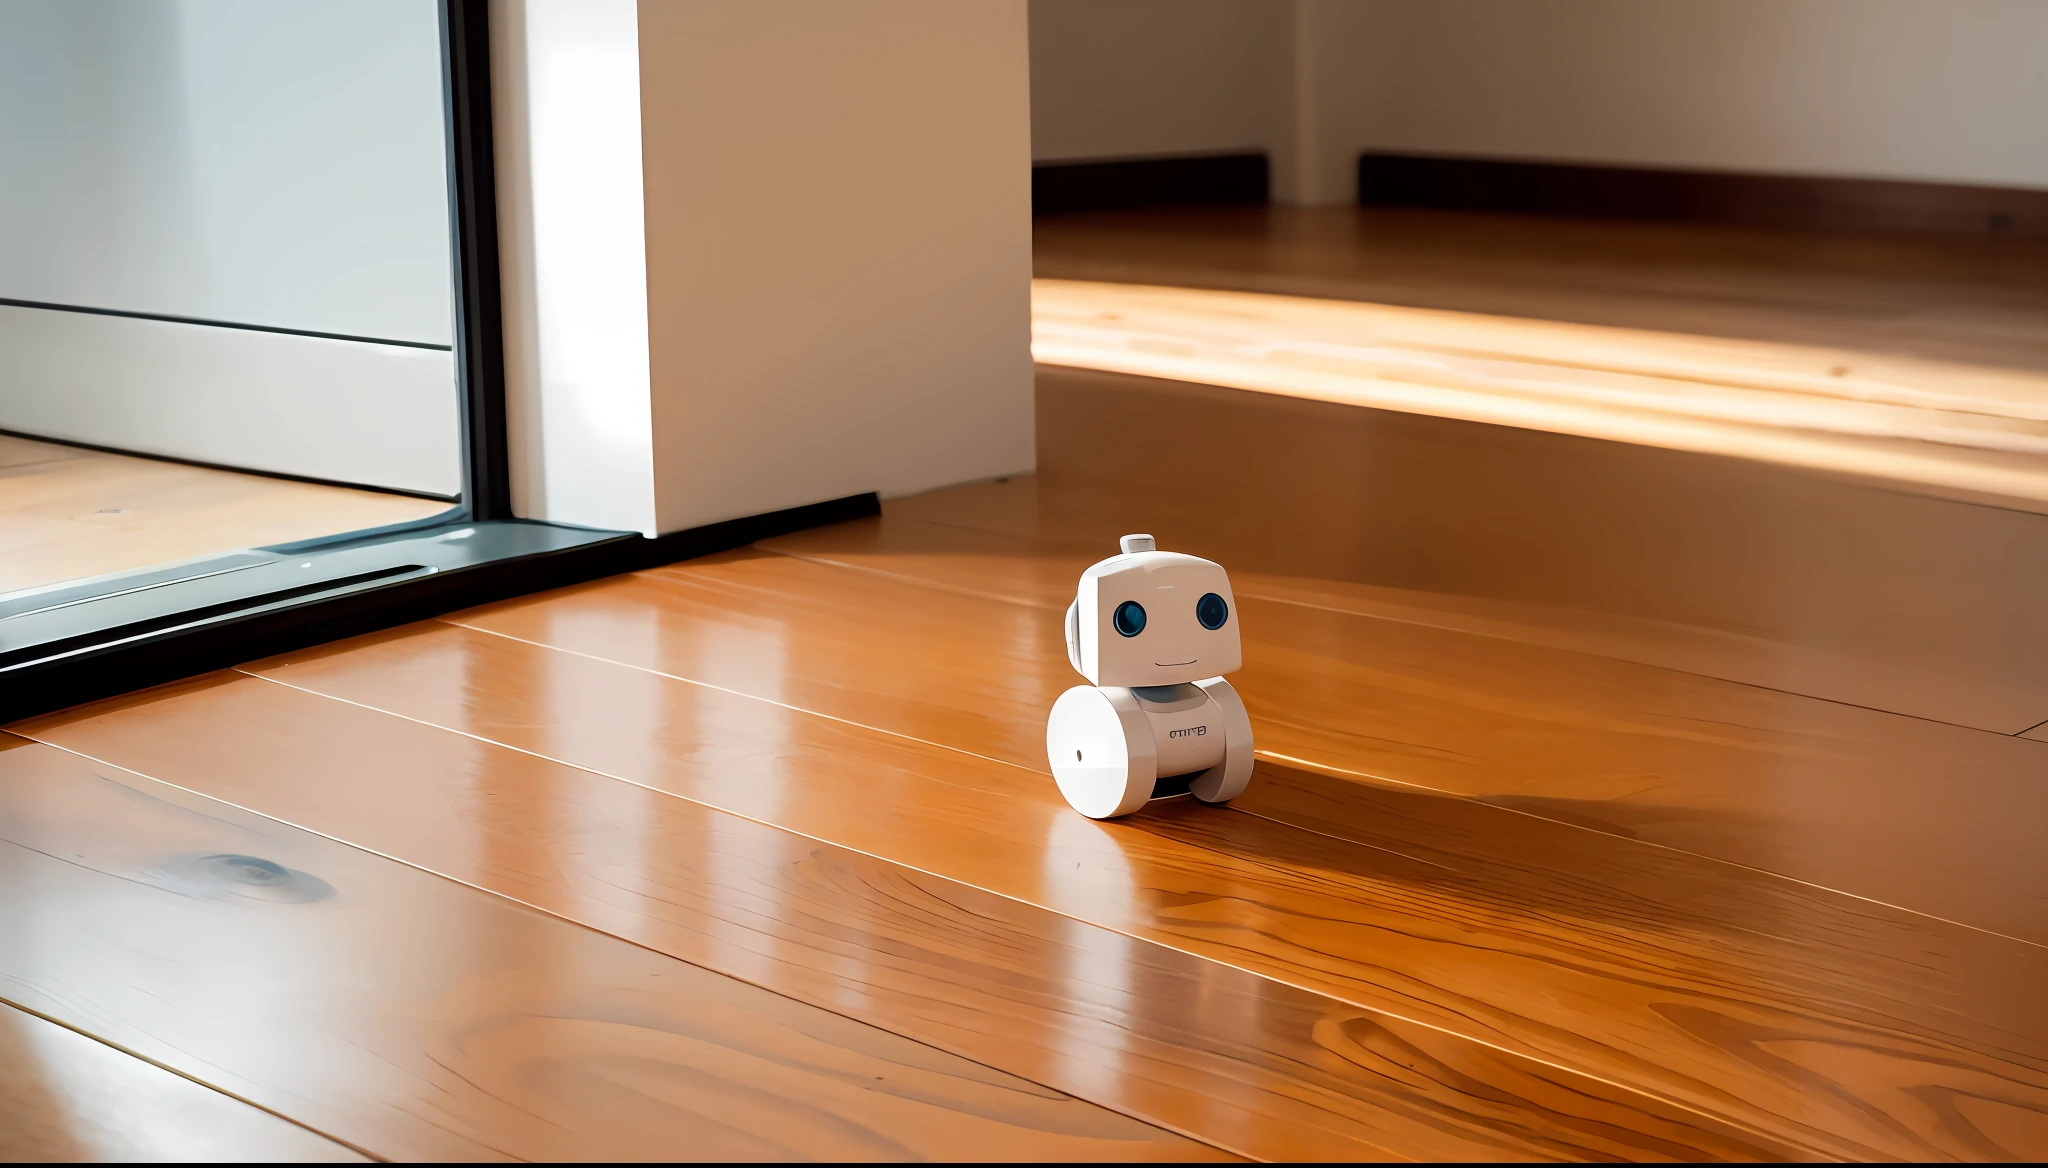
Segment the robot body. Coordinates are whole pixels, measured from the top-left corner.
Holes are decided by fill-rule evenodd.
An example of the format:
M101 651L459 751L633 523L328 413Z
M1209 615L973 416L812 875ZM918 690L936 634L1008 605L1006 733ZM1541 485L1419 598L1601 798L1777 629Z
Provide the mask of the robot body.
M1123 553L1088 568L1066 620L1070 661L1094 684L1070 688L1055 703L1047 727L1048 758L1062 793L1077 810L1095 819L1129 814L1153 799L1188 793L1205 802L1224 803L1243 791L1252 771L1252 735L1244 705L1221 674L1238 668L1241 658L1233 596L1221 565L1191 556L1157 551L1150 536L1124 536Z

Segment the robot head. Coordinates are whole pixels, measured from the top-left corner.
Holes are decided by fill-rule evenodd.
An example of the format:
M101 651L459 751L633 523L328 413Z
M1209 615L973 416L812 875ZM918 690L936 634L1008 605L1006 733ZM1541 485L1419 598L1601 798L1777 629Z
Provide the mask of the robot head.
M1136 687L1189 683L1234 671L1242 664L1236 607L1226 572L1217 563L1189 555L1158 551L1150 535L1126 535L1120 541L1122 553L1091 566L1081 576L1077 598L1067 612L1066 638L1073 666L1097 686Z

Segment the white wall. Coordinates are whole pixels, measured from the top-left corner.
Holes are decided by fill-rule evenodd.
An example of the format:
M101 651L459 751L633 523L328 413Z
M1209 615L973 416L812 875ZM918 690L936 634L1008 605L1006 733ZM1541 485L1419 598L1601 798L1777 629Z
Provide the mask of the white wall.
M515 453L515 509L530 518L666 532L872 490L888 496L1029 469L1034 459L1029 327L1029 109L1025 11L1022 0L500 0L493 8L506 288Z
M1281 148L1290 100L1287 72L1287 3L1283 0L1030 0L1032 157L1040 161Z
M1322 0L1318 90L1326 150L1347 160L1364 148L1682 168L2048 187L2048 2L2026 0ZM1325 198L1350 195L1326 184Z
M650 307L658 495L664 528L675 529L869 490L894 495L1031 468L1035 460L1029 336L1029 121L1025 5L1013 0L642 0L641 39Z
M2048 1L2032 0L1264 0L1251 9L1223 0L1032 0L1034 109L1038 159L1190 152L1248 136L1250 112L1282 93L1255 142L1274 153L1276 194L1290 201L1336 203L1354 198L1356 156L1367 149L1687 168L2048 187Z
M460 448L451 342L452 293L439 30L435 0L8 0L0 6L0 298L365 338L366 342L285 341L256 332L100 316L83 322L54 309L13 309L0 344L0 428L239 466L441 494L459 491ZM73 352L62 346L89 334L98 350Z
M0 297L446 345L451 342L450 254L438 19L433 0L6 0L0 17Z
M490 11L508 428L515 515L614 530L656 531L642 172L638 3L634 0L495 0Z

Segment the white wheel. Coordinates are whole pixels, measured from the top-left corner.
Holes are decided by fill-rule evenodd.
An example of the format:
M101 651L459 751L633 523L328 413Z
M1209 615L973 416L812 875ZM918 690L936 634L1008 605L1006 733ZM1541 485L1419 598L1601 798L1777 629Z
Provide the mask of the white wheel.
M1156 778L1156 755L1151 732L1136 699L1125 690L1078 686L1065 691L1054 704L1047 725L1048 759L1059 789L1073 808L1092 819L1106 819L1134 812L1150 798Z
M1252 733L1247 712L1241 700L1225 679L1218 677L1194 683L1212 699L1220 711L1225 742L1224 762L1205 771L1191 784L1190 793L1200 801L1215 804L1226 803L1241 793L1248 784L1254 765Z

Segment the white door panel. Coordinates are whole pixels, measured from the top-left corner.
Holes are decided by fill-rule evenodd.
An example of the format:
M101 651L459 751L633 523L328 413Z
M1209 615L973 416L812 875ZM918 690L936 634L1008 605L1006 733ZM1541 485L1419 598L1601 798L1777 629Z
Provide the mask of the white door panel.
M0 300L243 325L224 329L9 306L0 329L0 429L245 468L439 494L458 491L459 428L452 354L452 289L439 16L432 0L0 0ZM365 344L281 335L266 328L406 344Z
M0 430L249 469L453 497L460 492L460 418L451 351L126 318L59 310L0 306Z

